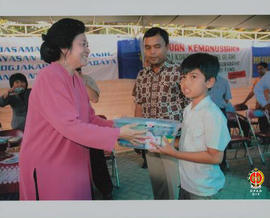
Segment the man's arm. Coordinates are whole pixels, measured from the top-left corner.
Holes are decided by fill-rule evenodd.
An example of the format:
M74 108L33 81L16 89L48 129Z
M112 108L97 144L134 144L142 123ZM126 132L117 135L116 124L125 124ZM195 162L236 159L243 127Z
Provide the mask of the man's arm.
M3 107L9 104L9 94L13 92L14 89L8 89L7 91L2 94L2 96L0 96L0 107Z
M136 104L135 107L135 117L143 117L142 110L143 110L141 105L140 104Z
M98 93L93 90L90 86L86 85L87 93L90 101L94 103L98 103L99 99L99 97Z
M246 103L254 96L254 92L252 91L251 90L246 98L241 104L245 104Z
M15 87L11 88L5 91L1 96L1 97L3 100L7 99L7 98L9 95L10 94L14 91L15 88L13 88Z
M132 95L134 97L135 109L135 117L143 117L143 115L142 111L143 111L141 103L141 96L140 81L142 81L138 78L140 78L140 73L139 73L134 86L133 88Z
M255 81L252 86L251 90L243 102L239 104L246 104L254 95L254 88L257 82L258 81Z

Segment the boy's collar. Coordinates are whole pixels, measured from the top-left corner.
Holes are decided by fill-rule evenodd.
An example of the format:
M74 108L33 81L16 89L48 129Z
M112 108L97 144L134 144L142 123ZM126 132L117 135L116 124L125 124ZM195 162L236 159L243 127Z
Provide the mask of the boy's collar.
M209 102L210 98L210 96L208 95L204 97L195 107L191 109L192 103L191 101L190 105L190 110L198 111L202 108Z

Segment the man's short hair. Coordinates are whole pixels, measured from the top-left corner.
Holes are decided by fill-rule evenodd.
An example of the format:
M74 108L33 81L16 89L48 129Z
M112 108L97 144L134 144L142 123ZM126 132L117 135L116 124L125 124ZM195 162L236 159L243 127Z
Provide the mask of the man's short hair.
M261 62L257 64L256 67L261 66L265 68L268 68L268 64L264 62Z
M152 37L158 35L160 35L163 39L164 40L166 45L170 44L169 43L169 36L167 31L158 27L153 27L151 28L145 32L144 36L143 37L143 41L145 38Z
M181 65L181 70L183 74L186 74L196 69L199 69L204 75L206 79L206 81L211 78L214 77L215 79L219 71L220 67L218 59L216 56L205 53L196 53L190 55L186 58L184 60Z

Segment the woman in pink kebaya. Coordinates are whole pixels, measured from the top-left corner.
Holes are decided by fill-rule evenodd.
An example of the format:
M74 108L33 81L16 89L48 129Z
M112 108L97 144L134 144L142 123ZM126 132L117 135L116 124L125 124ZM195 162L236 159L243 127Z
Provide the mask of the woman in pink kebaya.
M118 138L126 139L135 144L143 137L144 131L137 131L130 129L135 125L128 125L120 128L113 128L113 121L107 121L96 116L93 109L90 104L85 86L81 78L75 73L76 69L86 65L88 60L88 56L90 52L85 34L84 35L85 27L83 23L77 20L65 18L60 20L52 25L47 34L42 36L44 41L41 47L41 59L50 64L40 71L32 89L30 97L25 129L20 155L19 168L20 166L20 200L91 200L91 195L89 150L88 147L111 151L114 147Z

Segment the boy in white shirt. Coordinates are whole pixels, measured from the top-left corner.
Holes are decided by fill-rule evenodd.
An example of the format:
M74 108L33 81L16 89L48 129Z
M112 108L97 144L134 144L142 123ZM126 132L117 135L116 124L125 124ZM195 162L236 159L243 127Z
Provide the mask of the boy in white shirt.
M185 108L183 117L184 117L179 146L179 151L175 150L173 146L164 138L166 146L162 147L156 145L157 149L151 151L169 155L179 159L179 166L181 189L179 193L179 199L214 199L216 194L222 189L225 183L225 177L219 166L223 157L223 152L231 138L227 126L227 122L225 117L221 111L211 99L208 95L208 90L214 85L217 74L219 70L219 63L217 57L204 53L197 53L189 56L184 60L181 66L183 77L181 81L181 88L185 96L191 99L191 103Z

